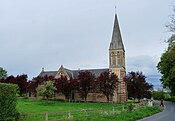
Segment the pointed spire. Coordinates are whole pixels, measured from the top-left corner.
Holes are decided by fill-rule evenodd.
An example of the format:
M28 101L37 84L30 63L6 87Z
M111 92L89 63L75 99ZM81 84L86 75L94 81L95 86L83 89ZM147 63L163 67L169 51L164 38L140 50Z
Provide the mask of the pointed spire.
M112 40L110 44L110 48L108 49L123 49L124 51L124 46L122 40L120 29L118 21L117 14L115 14L114 26L113 29Z

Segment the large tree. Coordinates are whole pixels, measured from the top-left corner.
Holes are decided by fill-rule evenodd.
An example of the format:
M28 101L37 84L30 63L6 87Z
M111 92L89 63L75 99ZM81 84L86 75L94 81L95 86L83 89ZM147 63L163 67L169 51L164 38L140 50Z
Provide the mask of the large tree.
M42 96L48 100L48 98L53 97L51 96L55 96L54 95L56 88L54 85L54 82L50 80L49 80L47 81L46 81L42 84L38 86L36 90L37 90L37 94L40 96Z
M145 97L150 98L151 96L151 90L153 89L153 85L150 84L146 82L146 78L145 75L142 74L142 72L130 72L126 75L125 79L127 83L128 97L134 97L132 98L137 99L139 100Z
M0 68L0 79L8 77L7 76L7 71L1 67Z
M29 84L27 88L27 89L29 92L29 94L34 94L35 98L36 96L36 92L37 94L36 89L37 87L46 81L50 80L54 80L54 77L52 76L47 76L47 75L43 77L42 76L38 76L33 78L32 81L29 82L28 84Z
M162 74L162 76L160 80L162 83L164 87L168 87L171 91L172 95L175 95L175 7L174 5L173 12L174 12L172 16L171 17L171 21L166 27L170 30L168 31L172 32L172 36L168 39L168 49L163 53L157 66L158 71Z
M70 101L71 100L74 98L72 96L74 92L76 90L77 84L77 80L71 78L69 81L66 77L62 76L60 77L62 78L56 79L55 78L55 83L57 90L57 92L61 92L65 97L66 99Z
M168 50L164 53L162 55L160 61L157 66L157 68L162 75L161 79L160 80L162 83L164 87L168 87L171 91L172 94L175 95L175 45L171 45L173 46L169 46Z
M101 92L106 96L108 103L109 101L110 96L112 96L114 92L114 91L117 87L118 77L113 73L106 72L102 72L98 78L98 82L100 91Z
M78 90L81 97L86 101L88 93L93 89L92 86L93 88L93 83L95 80L95 75L88 71L81 71L80 73L79 71L78 80Z

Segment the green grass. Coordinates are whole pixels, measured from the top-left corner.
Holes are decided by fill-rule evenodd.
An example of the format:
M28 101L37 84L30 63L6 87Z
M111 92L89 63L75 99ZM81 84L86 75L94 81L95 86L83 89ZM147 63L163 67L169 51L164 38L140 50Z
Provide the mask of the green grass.
M81 103L75 102L77 103L73 102L70 103L68 102L49 101L41 100L25 99L18 99L17 106L17 110L21 113L35 113L52 112L59 112L68 111L77 110L88 109L105 108L111 108L111 110L113 106L120 106L120 104L115 104L99 103L87 103L79 102Z
M124 112L118 115L107 116L103 117L94 117L91 119L87 121L97 121L95 120L102 121L135 121L139 119L141 119L145 117L147 117L156 113L160 112L160 110L158 108L154 107L146 107L148 106L144 107L138 109L134 111L128 112Z
M74 119L74 121L109 121L115 121L113 120L122 121L134 121L158 112L160 111L160 110L154 107L145 107L139 108L133 111L128 111L128 105L126 104L117 104L97 103L82 103L84 102L78 103L73 103L54 101L50 101L46 102L45 100L41 100L23 99L18 99L17 110L22 114L32 114L27 116L22 116L23 121L44 121L45 119L45 112L57 112L57 114L49 114L49 120L54 120L62 118L62 119L67 120L68 114L70 111L70 115L69 117ZM122 108L124 105L124 110ZM113 107L115 107L114 109L113 111ZM121 114L122 109L123 111ZM103 108L102 110L100 109ZM77 112L75 111L78 110Z

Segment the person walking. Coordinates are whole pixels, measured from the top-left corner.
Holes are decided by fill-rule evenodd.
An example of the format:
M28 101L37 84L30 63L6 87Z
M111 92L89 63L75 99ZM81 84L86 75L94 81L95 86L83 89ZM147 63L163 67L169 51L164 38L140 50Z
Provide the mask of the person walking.
M160 104L160 106L164 107L163 100L164 99L161 99Z

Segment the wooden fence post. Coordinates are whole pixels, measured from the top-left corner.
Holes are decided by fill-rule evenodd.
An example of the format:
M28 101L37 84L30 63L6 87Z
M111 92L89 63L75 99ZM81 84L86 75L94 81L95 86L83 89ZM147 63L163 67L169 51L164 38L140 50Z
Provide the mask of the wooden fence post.
M113 105L113 114L115 114L115 109Z
M124 105L122 105L122 111L126 110L124 109Z
M88 117L88 114L86 110L85 109L86 117Z
M44 113L47 115L45 115L46 121L48 121L48 112Z
M70 111L68 114L68 120L71 121L73 120L73 115L71 115Z

